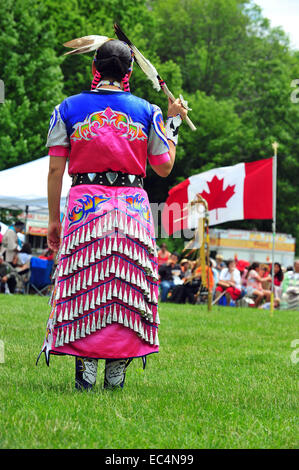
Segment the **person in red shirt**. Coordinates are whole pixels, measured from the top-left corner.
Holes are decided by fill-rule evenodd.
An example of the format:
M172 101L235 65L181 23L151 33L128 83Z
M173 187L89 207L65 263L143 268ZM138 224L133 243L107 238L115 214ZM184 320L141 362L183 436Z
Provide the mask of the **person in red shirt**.
M171 254L167 249L167 247L166 243L162 243L158 252L158 266L160 266L166 263L168 260Z
M274 285L280 287L282 283L284 276L280 263L276 262L274 265Z

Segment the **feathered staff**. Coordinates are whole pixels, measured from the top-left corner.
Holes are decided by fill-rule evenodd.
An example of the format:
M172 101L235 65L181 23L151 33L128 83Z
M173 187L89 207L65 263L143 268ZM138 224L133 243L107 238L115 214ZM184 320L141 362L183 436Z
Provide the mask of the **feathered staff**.
M166 84L159 75L156 69L149 60L145 58L132 42L128 39L119 26L115 23L114 28L118 39L126 43L131 49L134 55L134 58L147 77L152 81L154 88L158 91L162 90L173 102L175 98L168 88ZM73 49L72 51L68 51L63 55L70 55L81 54L97 50L100 47L106 42L113 39L105 36L95 35L90 35L74 39L65 43L64 46ZM185 121L194 132L197 129L187 115ZM188 103L183 99L182 95L179 96L183 106L190 111L192 109L188 107Z
M194 236L184 248L183 253L189 250L189 254L184 255L188 258L192 254L196 252L197 263L201 268L201 273L202 285L208 289L208 310L211 311L212 307L212 295L210 283L210 250L209 227L209 214L207 201L198 193L190 204L191 208L195 208L198 212L198 226ZM199 249L191 247L195 244L199 244ZM193 280L196 276L194 273L189 280ZM181 218L175 221L183 220L186 217Z
M175 101L175 98L168 88L166 84L159 75L156 69L149 60L145 58L137 48L128 38L121 29L118 24L114 24L114 29L118 39L128 44L132 50L134 54L134 59L145 74L152 82L154 87L158 91L163 90L167 97L169 97L173 101ZM185 121L194 132L197 129L187 115ZM186 109L191 110L188 106L188 102L183 99L182 95L180 95L180 99L183 105Z

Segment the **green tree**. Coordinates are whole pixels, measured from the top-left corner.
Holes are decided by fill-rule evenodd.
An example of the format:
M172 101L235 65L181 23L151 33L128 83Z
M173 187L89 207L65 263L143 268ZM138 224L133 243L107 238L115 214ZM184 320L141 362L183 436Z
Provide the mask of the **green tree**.
M166 1L158 0L153 3L155 13L158 18L157 23L158 29L155 40L157 51L162 60L167 60L170 56L180 65L183 77L183 87L189 92L193 92L199 89L205 91L208 95L212 94L223 97L229 97L238 79L244 56L244 50L248 44L247 28L250 20L241 7L247 2L240 0L170 0Z
M34 0L16 1L8 0L1 3L0 30L0 53L2 68L0 75L5 84L5 100L0 109L0 169L6 168L35 159L45 154L45 142L50 114L54 106L62 100L62 75L60 67L60 59L57 58L53 49L54 36L45 21L40 21L44 7Z

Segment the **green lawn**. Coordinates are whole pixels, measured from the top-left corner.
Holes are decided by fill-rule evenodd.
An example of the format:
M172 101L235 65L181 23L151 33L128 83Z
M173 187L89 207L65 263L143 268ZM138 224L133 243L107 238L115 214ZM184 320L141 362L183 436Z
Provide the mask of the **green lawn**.
M0 296L0 337L5 347L5 362L0 365L0 448L61 448L144 449L253 448L298 448L298 375L299 365L291 362L291 341L299 337L298 324L298 312L275 312L272 318L268 311L216 307L210 314L204 306L161 304L160 353L149 356L146 371L142 370L142 359L135 359L127 371L125 390L113 392L102 391L104 361L100 361L97 390L90 393L79 393L74 390L74 358L52 356L49 369L42 356L37 368L35 362L42 343L49 311L46 299L35 296Z

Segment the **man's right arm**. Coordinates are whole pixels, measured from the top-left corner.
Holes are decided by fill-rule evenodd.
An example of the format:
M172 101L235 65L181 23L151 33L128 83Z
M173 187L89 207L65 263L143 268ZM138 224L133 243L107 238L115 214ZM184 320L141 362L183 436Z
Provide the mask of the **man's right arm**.
M151 167L155 173L162 177L167 177L172 170L175 160L176 151L176 147L178 140L178 129L183 119L185 119L187 115L187 111L182 105L179 98L173 102L169 98L168 105L168 115L165 129L163 129L163 135L164 141L165 139L165 144L168 148L168 159L164 162L160 162L156 165L154 159L150 160ZM162 129L159 129L161 133Z

